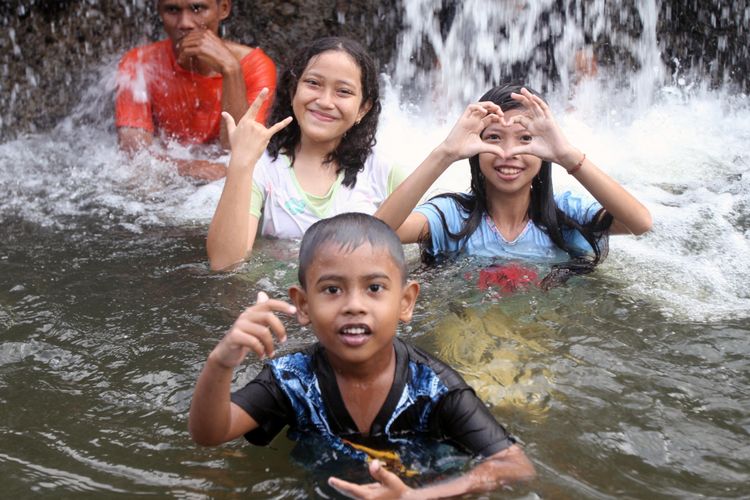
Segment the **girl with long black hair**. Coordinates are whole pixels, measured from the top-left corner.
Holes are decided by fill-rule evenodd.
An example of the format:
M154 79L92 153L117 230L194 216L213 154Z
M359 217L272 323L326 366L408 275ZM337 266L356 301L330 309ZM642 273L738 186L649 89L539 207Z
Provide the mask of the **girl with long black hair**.
M556 264L556 277L563 281L567 275L589 272L605 256L608 234L642 234L650 229L652 222L649 210L568 141L556 123L548 106L538 94L520 85L510 84L492 88L477 103L469 105L447 137L381 206L375 214L396 230L404 243L422 242L424 259L433 259L465 254L499 258L544 261ZM471 169L471 189L469 193L449 193L438 196L415 208L420 199L437 178L454 162L468 157ZM552 162L566 169L597 201L589 204L568 192L560 195L554 193L552 183Z

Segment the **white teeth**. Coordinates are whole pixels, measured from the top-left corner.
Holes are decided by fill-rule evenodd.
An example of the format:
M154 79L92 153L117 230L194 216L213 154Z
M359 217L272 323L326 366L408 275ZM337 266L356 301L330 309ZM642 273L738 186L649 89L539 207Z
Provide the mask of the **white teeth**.
M508 175L514 175L522 171L518 168L508 167L501 167L499 170L501 174Z
M366 333L366 332L365 328L361 327L351 327L342 329L343 334L357 335L361 335Z

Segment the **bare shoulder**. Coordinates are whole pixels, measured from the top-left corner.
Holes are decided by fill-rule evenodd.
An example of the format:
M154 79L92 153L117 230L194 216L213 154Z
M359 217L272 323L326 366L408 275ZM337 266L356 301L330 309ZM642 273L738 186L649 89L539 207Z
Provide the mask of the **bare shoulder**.
M241 60L249 54L255 48L249 46L230 41L224 40L224 42L230 50L235 57L239 60Z

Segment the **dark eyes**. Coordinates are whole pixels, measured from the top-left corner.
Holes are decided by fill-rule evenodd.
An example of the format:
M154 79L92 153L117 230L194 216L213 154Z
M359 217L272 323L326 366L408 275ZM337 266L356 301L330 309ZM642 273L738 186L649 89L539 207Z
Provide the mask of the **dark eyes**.
M500 134L489 133L483 137L483 141L488 142L501 142L503 138ZM533 138L530 134L526 134L519 137L519 140L526 143L531 142Z
M307 78L302 80L305 84L311 87L316 87L314 88L321 87L323 84L319 80L312 78ZM335 90L339 95L346 96L351 96L356 94L352 89L346 88L339 88Z
M190 10L194 13L200 13L208 9L207 8L206 5L200 4L190 5ZM165 11L169 14L179 14L181 9L176 6L166 6Z
M331 295L335 295L339 294L343 291L340 287L333 285L328 285L330 286L325 286L322 290L324 294ZM367 286L367 291L370 293L377 293L382 291L385 289L384 285L375 283Z

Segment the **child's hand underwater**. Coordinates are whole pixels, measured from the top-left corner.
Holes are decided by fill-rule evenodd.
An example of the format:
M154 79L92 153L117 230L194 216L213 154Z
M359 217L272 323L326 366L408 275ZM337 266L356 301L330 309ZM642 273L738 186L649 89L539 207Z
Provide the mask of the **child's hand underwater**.
M377 482L361 485L353 483L334 477L329 478L328 484L341 493L351 498L374 499L385 499L408 498L410 493L416 493L410 488L395 474L385 469L379 460L373 460L368 466L370 474Z
M211 353L209 357L226 368L234 368L243 362L248 352L253 351L261 358L274 356L274 334L280 343L286 342L286 333L285 328L276 313L282 313L291 315L296 313L296 308L288 303L280 300L270 299L266 293L259 291L256 304L249 307L239 316L229 331Z

